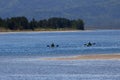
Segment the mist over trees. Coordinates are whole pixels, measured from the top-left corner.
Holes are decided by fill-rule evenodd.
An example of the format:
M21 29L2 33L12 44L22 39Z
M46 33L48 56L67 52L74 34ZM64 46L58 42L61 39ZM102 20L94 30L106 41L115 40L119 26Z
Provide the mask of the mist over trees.
M47 30L50 29L64 29L62 30L67 29L71 29L84 30L84 23L82 19L74 20L72 20L64 18L55 17L47 19L39 20L35 20L33 17L33 19L29 21L26 17L22 16L24 17L13 17L4 19L0 18L0 29L15 30L33 30L40 29L38 30L43 29Z

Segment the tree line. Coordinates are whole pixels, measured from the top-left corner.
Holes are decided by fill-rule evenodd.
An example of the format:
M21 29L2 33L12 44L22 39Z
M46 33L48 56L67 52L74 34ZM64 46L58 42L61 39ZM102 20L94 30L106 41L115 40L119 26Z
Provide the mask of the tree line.
M1 29L16 30L28 30L43 29L47 29L45 30L50 29L73 29L84 30L84 23L82 19L74 20L72 20L64 18L55 17L47 19L40 20L36 20L33 18L32 20L28 20L27 18L23 16L24 17L13 17L4 19L0 18L0 27Z

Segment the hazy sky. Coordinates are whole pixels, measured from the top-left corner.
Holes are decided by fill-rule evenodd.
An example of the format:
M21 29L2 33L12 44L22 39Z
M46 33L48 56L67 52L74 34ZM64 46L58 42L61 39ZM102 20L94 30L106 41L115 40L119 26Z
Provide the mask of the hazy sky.
M25 16L29 18L29 19L32 18L40 19L52 17L63 17L73 19L71 18L76 18L76 19L80 18L84 20L87 27L88 28L96 27L97 28L113 28L115 29L120 28L119 26L120 24L120 6L120 0L0 0L0 17L6 18L4 17L21 16Z

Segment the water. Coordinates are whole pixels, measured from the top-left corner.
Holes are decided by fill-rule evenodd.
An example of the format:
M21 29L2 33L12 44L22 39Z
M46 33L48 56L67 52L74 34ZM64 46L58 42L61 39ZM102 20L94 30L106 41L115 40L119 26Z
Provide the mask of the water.
M94 54L103 54L107 53L111 54L116 53L120 53L120 30L97 30L95 31L84 31L66 32L26 32L8 33L1 33L0 36L0 56L60 56L77 55ZM46 46L51 44L52 43L56 43L55 44L60 46L56 48L50 48ZM96 43L96 45L89 47L84 46L85 43L87 43L90 42Z
M86 31L66 32L27 32L7 33L0 33L0 80L119 80L120 78L120 60L77 60L71 61L73 60L67 61L53 61L41 60L40 58L44 56L63 56L76 55L97 54L109 54L120 53L120 30L100 30L96 31ZM46 46L52 43L56 43L55 44L60 46L56 48L50 48ZM89 47L84 46L84 44L90 42L96 43L96 45Z
M7 59L1 59L0 57L0 80L119 80L120 78L120 61L118 60L89 60L71 61L45 61L33 60L25 58L24 59L20 58L15 60Z

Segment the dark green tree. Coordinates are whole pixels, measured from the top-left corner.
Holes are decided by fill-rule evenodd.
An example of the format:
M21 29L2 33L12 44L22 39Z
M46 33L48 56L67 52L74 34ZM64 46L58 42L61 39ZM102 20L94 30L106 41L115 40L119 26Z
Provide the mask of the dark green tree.
M79 19L77 20L72 20L71 23L72 28L80 30L84 30L84 24L83 20Z
M29 29L34 30L36 28L37 28L38 23L33 17L32 21L30 21L29 25Z
M45 29L50 28L48 26L48 22L45 18L44 20L40 20L38 23L39 28L44 28Z
M80 19L76 20L70 20L70 19L55 17L47 19L49 20L45 19L41 20L38 21L33 18L31 21L27 21L29 20L25 17L24 16L20 17L13 17L5 19L0 18L0 27L4 29L17 30L33 30L38 28L42 29L40 28L45 29L62 29L60 28L65 29L75 29L84 30L84 24L83 20Z
M3 21L1 17L0 20L0 27L3 27Z

